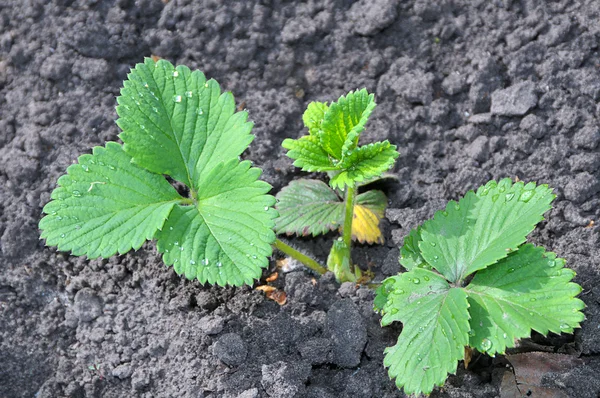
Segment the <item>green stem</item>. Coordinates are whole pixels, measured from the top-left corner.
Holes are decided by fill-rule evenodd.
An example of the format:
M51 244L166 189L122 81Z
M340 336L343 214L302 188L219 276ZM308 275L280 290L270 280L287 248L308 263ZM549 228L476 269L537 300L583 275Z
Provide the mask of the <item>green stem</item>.
M354 212L354 208L356 192L356 188L353 186L347 186L345 197L345 215L343 227L343 240L345 244L348 249L348 262L350 269L354 274L354 266L351 259L350 250L352 243L352 227Z
M321 275L327 272L327 269L321 265L311 258L305 255L288 245L283 242L279 239L277 239L274 245L277 249L295 259L314 271Z

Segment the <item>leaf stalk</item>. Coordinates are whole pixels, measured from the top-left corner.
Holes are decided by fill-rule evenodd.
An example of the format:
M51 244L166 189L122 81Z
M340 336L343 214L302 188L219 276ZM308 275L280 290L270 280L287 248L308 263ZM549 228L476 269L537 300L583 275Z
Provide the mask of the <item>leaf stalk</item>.
M285 243L279 239L277 239L274 245L277 249L293 258L306 266L320 275L324 275L328 270L313 259L298 251Z

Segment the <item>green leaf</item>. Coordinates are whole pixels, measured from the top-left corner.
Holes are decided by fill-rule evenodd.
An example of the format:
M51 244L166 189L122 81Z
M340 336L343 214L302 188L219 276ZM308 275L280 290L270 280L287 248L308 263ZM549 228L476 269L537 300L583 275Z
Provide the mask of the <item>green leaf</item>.
M396 146L391 144L387 141L373 143L368 145L356 148L345 157L340 164L340 170L343 170L331 179L330 184L333 188L337 187L342 189L346 186L352 186L357 182L364 181L379 175L391 168L399 154L396 150Z
M400 264L404 266L409 271L417 267L422 268L427 268L432 269L422 257L419 247L419 243L421 240L420 232L422 227L420 226L410 231L411 232L404 238L404 243L400 250Z
M337 102L333 102L325 114L321 127L322 131L320 135L322 148L334 158L340 160L345 157L346 153L356 148L358 142L358 138L376 105L373 94L369 94L365 88L358 91L349 93L345 96L341 96Z
M318 137L310 135L312 136L304 136L297 140L285 139L282 144L284 148L288 149L287 156L295 160L294 165L307 172L336 170L338 168L332 162L328 154L320 146Z
M319 180L300 179L292 181L277 194L278 202L276 206L280 216L276 219L276 228L277 233L295 234L299 236L305 236L310 235L314 236L338 229L343 221L343 214L344 210L343 203L336 193L325 183Z
M530 244L520 245L548 208L554 197L548 187L519 183L513 184L505 178L498 183L491 181L476 192L469 192L458 203L451 201L447 207L408 235L401 250L401 263L410 271L385 280L377 292L373 308L383 314L382 326L398 320L404 324L397 345L387 350L384 363L399 387L404 387L406 393L430 393L434 385L442 385L445 373L456 369L456 361L462 358L462 350L467 344L489 354L503 353L506 348L514 346L516 340L530 335L532 329L544 334L550 332L572 332L583 320L583 302L574 297L581 292L581 287L571 281L575 272L563 268L566 261ZM422 357L421 350L430 353L426 367L414 364L414 357ZM463 288L464 277L477 271L467 288ZM431 266L443 274L431 270Z
M255 136L250 134L253 124L247 121L247 112L235 112L235 102L231 93L222 93L218 83L212 79L207 81L203 73L199 71L192 72L185 66L174 67L169 61L161 60L155 62L148 58L143 64L139 64L131 71L117 100L118 124L123 131L120 136L124 143L124 150L131 155L135 163L155 173L168 175L194 189L201 189L198 184L199 176L206 170L210 170L219 163L238 157L248 146Z
M443 385L448 373L456 373L457 361L464 358L464 346L468 344L469 319L467 298L465 292L458 288L451 288L445 279L437 273L424 269L416 268L409 272L387 279L379 292L375 300L379 306L384 302L383 309L382 327L396 321L403 322L403 329L396 345L385 350L384 365L389 368L389 376L396 381L396 385L408 394L430 393L435 385Z
M420 234L422 239L419 243L421 255L428 263L453 282L460 281L470 274L506 257L509 252L515 250L525 241L527 236L543 218L543 214L550 209L550 204L555 197L547 185L536 186L535 182L524 185L521 181L513 184L510 179L503 179L498 183L491 181L475 193L470 191L457 203L451 200L445 210L437 212L433 219L424 223Z
M306 110L303 115L303 121L305 125L309 130L309 133L318 137L321 132L321 127L325 114L328 109L327 103L317 102L310 102Z
M295 234L299 236L315 236L339 229L344 221L344 202L328 185L319 180L300 179L292 181L289 185L283 188L277 195L278 202L276 206L280 216L276 219L276 230L278 234ZM383 243L383 237L379 228L379 223L384 214L388 199L382 191L368 191L357 196L354 211L353 238L363 243Z
M261 173L260 169L250 167L250 161L239 162L235 159L218 165L208 172L200 176L198 183L202 188L198 195L196 206L176 206L164 227L157 235L158 243L158 250L162 253L165 264L172 265L178 274L183 274L189 279L196 278L202 283L240 286L245 283L250 284L261 276L262 269L268 266L268 258L272 253L271 244L275 242L275 235L272 230L277 212L271 208L275 202L275 198L266 194L271 188L269 184L258 180Z
M105 147L94 147L92 155L79 156L78 163L68 167L67 174L59 178L57 187L51 194L53 200L46 205L43 210L47 215L41 220L39 226L42 231L41 238L45 238L47 246L57 246L60 251L71 251L75 255L86 255L90 258L109 257L117 253L122 254L132 249L139 249L146 240L153 238L155 234L163 225L175 203L184 200L162 176L151 173L132 163L129 155L125 153L119 144L109 141Z
M477 273L466 289L470 306L472 332L469 345L489 354L504 353L506 348L514 347L516 340L530 336L532 329L544 335L551 331L558 334L562 332L571 333L584 319L584 315L580 312L585 306L583 302L575 297L581 292L581 286L570 282L575 275L572 270L563 268L566 260L557 258L555 254L530 244L526 244L497 263Z

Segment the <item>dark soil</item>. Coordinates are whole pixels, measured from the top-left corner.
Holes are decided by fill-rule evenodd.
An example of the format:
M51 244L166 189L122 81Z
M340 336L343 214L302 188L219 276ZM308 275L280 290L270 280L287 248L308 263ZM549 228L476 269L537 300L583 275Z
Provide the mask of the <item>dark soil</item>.
M580 356L585 364L544 380L571 397L597 397L600 392L600 275L598 220L600 216L600 25L599 0L441 0L322 0L300 1L59 0L1 0L0 9L0 397L223 397L228 398L285 397L402 397L382 366L383 348L393 345L401 327L379 328L379 317L372 310L373 293L369 289L337 284L328 275L318 280L302 269L286 274L272 284L287 292L287 304L280 306L252 288L215 288L182 279L162 264L152 242L137 252L104 260L81 259L45 247L36 225L59 175L81 154L117 137L115 99L130 67L153 54L203 71L233 92L240 106L249 110L256 138L245 156L261 166L275 193L299 174L280 146L284 137L304 134L300 116L310 100L330 101L352 89L364 87L375 93L378 106L369 123L365 141L388 139L402 152L394 170L400 181L389 191L390 206L385 224L386 246L357 248L355 261L376 273L376 281L400 271L397 249L408 231L446 203L493 178L511 177L551 184L558 196L547 218L531 236L532 241L558 253L578 274L575 281L583 285L587 319L574 336L533 336L536 346ZM499 397L503 364L483 356L467 371L462 367L432 397ZM324 262L332 237L294 242Z

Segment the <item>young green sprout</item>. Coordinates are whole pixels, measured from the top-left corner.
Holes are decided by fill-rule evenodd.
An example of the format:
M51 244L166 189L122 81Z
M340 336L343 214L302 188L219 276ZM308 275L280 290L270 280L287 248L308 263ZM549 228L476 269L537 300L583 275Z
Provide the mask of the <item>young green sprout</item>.
M363 89L349 93L330 105L319 102L310 103L303 116L303 120L310 133L296 140L286 138L282 145L288 150L287 155L295 160L294 165L308 172L328 172L330 186L320 181L303 179L294 181L277 195L278 203L276 207L280 215L276 220L276 230L278 234L317 235L340 229L343 236L334 242L327 263L329 269L334 272L338 281L356 281L361 277L360 269L351 263L351 246L353 238L367 243L384 242L378 226L388 200L381 191L370 191L357 195L359 185L381 178L384 172L391 168L398 155L395 146L386 141L358 146L359 137L376 105L372 94Z
M530 336L532 329L542 334L572 332L584 319L584 303L575 297L582 291L581 287L570 280L576 275L572 270L564 268L565 260L544 249L525 242L527 236L543 218L555 196L547 185L512 183L509 178L497 182L491 181L474 192L470 191L458 202L450 201L447 207L408 235L401 250L400 262L409 271L386 279L377 291L374 306L382 315L382 327L399 320L404 326L395 346L386 349L384 363L396 384L408 394L429 394L435 386L442 386L449 373L455 373L458 361L463 359L466 345L489 355L503 354L507 348L514 347L518 339Z

